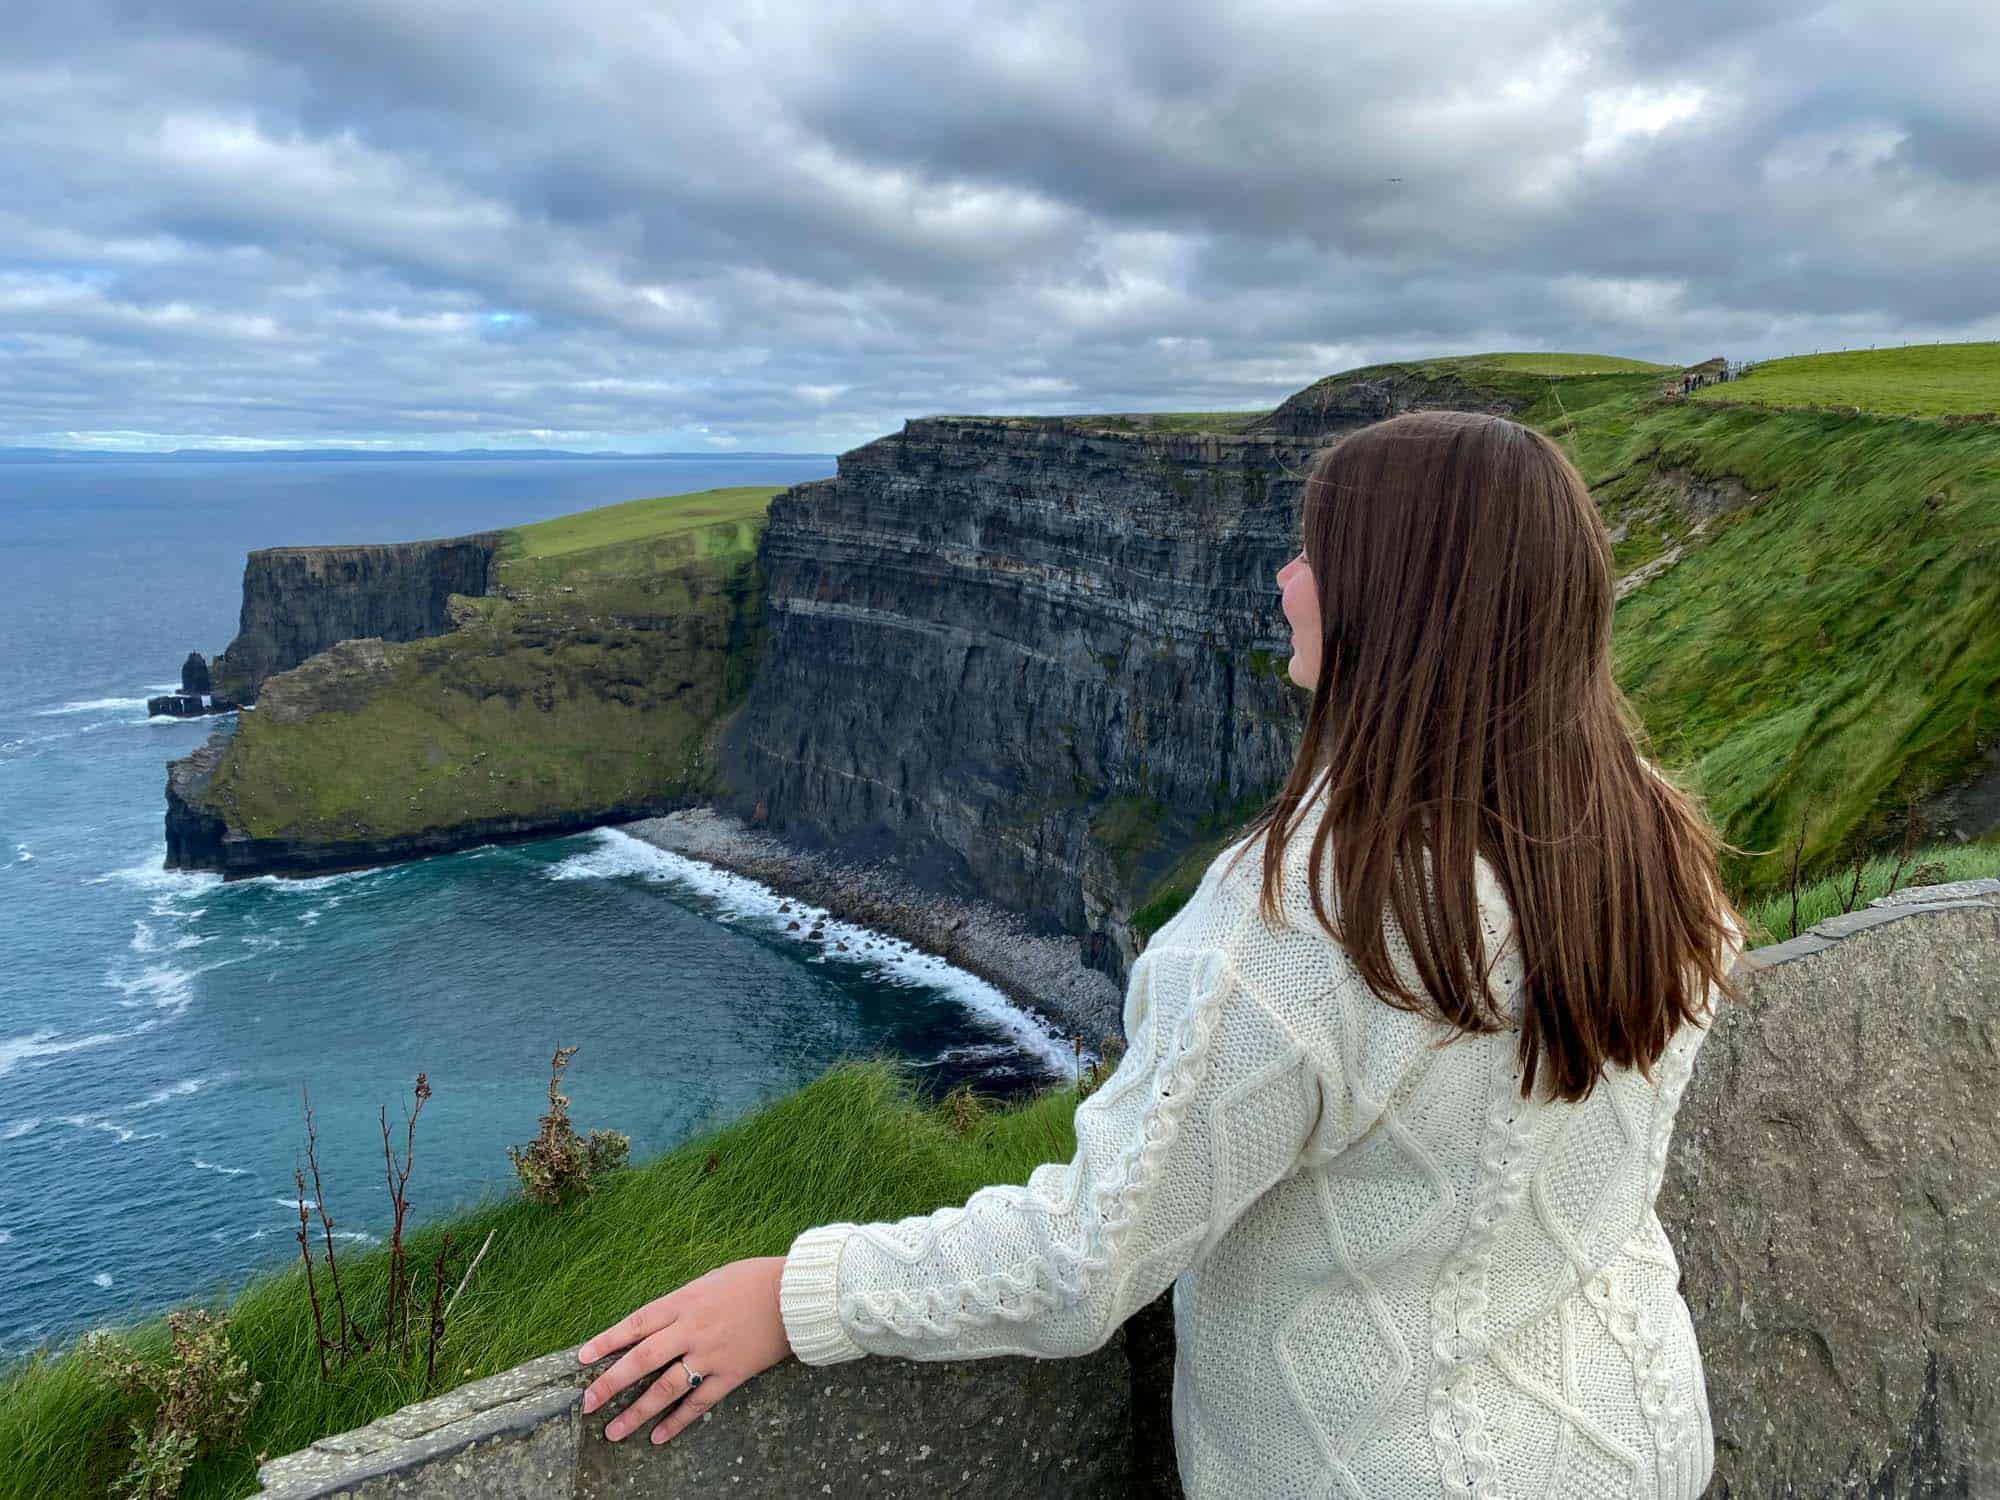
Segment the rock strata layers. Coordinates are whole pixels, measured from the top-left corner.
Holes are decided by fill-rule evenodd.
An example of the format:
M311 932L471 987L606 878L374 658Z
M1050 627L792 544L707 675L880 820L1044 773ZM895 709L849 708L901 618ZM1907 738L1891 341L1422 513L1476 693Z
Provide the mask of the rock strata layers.
M255 701L267 677L295 666L339 641L360 638L406 641L442 634L453 627L447 604L452 594L477 597L486 594L503 533L495 531L437 540L377 545L270 548L251 552L246 560L238 635L210 668L216 690L246 704Z
M1138 944L1123 922L1131 899L1207 831L1238 825L1284 775L1296 750L1307 695L1288 679L1289 635L1273 576L1297 546L1301 484L1314 448L1329 437L1178 435L1094 430L1079 420L933 418L841 455L836 477L793 487L773 500L758 553L771 640L767 659L721 745L729 811L801 846L892 864L932 890L995 900L1049 930L1097 934L1092 964L1119 978Z

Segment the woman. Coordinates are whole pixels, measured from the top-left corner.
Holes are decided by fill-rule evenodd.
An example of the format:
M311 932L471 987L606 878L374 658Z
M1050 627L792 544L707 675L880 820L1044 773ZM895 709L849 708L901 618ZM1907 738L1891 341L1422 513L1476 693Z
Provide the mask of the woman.
M1317 456L1304 493L1303 550L1276 575L1293 633L1290 679L1313 693L1300 753L1284 786L1133 964L1123 1018L1129 1047L1114 1074L1076 1109L1076 1156L923 1218L807 1229L784 1256L734 1262L650 1303L582 1347L583 1361L631 1346L586 1392L585 1410L655 1370L664 1373L607 1431L615 1440L671 1409L652 1435L664 1442L738 1384L789 1354L816 1365L876 1354L919 1359L1085 1355L1171 1283L1178 1350L1172 1409L1179 1470L1188 1496L1697 1496L1714 1466L1703 1370L1673 1251L1654 1212L1676 1110L1716 995L1741 999L1729 976L1744 931L1715 874L1716 835L1634 748L1641 731L1610 671L1615 575L1602 517L1562 450L1532 429L1492 415L1425 411L1357 430Z

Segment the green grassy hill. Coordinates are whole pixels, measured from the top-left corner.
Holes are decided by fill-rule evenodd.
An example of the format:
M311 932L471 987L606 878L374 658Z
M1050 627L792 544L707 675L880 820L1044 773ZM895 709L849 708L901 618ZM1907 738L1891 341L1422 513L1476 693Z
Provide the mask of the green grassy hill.
M1846 351L1765 361L1737 380L1699 388L1691 399L1708 404L1748 403L1781 408L1854 408L1873 415L1927 418L1983 414L2000 421L2000 342L1974 342Z
M1754 897L1782 882L1801 815L1811 811L1802 867L1820 873L1852 838L1880 847L1899 832L1901 804L1965 777L2000 731L2000 426L1893 415L1948 388L2000 392L2000 344L1876 351L1885 358L1822 368L1810 390L1855 412L1779 409L1728 401L1763 372L1677 400L1634 395L1564 414L1559 387L1529 415L1568 447L1610 523L1631 522L1615 553L1623 570L1679 550L1678 559L1619 603L1614 634L1615 670L1669 765L1687 774L1732 842L1774 853L1725 863L1732 885ZM1718 495L1730 509L1704 515Z
M244 715L202 800L245 837L305 847L386 843L481 820L533 821L560 813L645 807L710 785L704 739L744 695L761 643L761 592L754 580L755 545L774 486L636 500L509 530L488 596L458 601L460 627L446 635L384 646L378 654L335 649L267 682L256 711Z

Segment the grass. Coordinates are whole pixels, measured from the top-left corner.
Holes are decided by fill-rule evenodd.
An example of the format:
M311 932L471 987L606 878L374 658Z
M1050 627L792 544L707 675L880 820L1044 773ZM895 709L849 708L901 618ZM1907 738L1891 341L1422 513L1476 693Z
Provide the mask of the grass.
M445 1230L462 1249L495 1235L447 1330L440 1390L582 1341L642 1303L730 1260L784 1253L798 1231L825 1222L890 1220L964 1201L988 1183L1025 1181L1036 1166L1073 1155L1075 1090L1064 1084L1011 1106L983 1108L960 1135L943 1103L925 1104L900 1064L881 1057L843 1060L795 1092L777 1097L728 1126L616 1174L594 1195L559 1211L538 1208L512 1194L421 1226L405 1239L412 1265L427 1269ZM352 1429L420 1398L420 1371L402 1374L363 1357L322 1382L301 1269L256 1278L229 1300L232 1344L265 1388L238 1453L205 1461L184 1485L185 1500L218 1500L255 1492L255 1455L289 1453L326 1434ZM128 1403L69 1352L43 1350L0 1378L0 1500L41 1500L101 1494L127 1458ZM340 1264L351 1306L378 1308L385 1292L386 1250ZM164 1323L156 1319L131 1331L142 1347L164 1346Z
M1713 404L1746 403L1783 408L1857 408L1880 415L1934 419L1945 416L1985 413L2000 417L2000 342L1972 342L1845 351L1765 361L1738 379L1700 388L1689 396L1693 402Z
M1774 893L1740 907L1748 925L1748 946L1759 947L1782 942L1843 911L1842 901L1853 887L1852 869L1800 885L1795 929L1790 891ZM1963 845L1937 846L1914 853L1902 873L1897 890L1919 884L1927 886L1980 878L2000 877L2000 831ZM1861 888L1850 909L1864 909L1873 898L1886 894L1899 856L1877 856L1863 863Z
M1062 419L1066 424L1083 429L1164 434L1207 433L1227 434L1240 431L1269 413L1269 407L1243 411L1213 412L1173 412L1075 415Z
M1719 518L1683 559L1617 605L1613 643L1615 675L1653 734L1660 764L1701 795L1730 842L1764 853L1724 858L1724 878L1753 897L1784 882L1801 808L1814 806L1804 866L1816 872L1852 837L1881 841L1901 832L1892 817L1906 797L1927 795L1969 771L2000 731L2000 521L2000 430L1806 412L1628 403L1580 417L1570 438L1582 472L1605 505L1659 473L1738 480L1763 501Z
M779 488L755 486L727 488L632 500L510 529L502 551L503 558L556 557L596 548L687 533L705 533L728 521L759 529L769 500Z

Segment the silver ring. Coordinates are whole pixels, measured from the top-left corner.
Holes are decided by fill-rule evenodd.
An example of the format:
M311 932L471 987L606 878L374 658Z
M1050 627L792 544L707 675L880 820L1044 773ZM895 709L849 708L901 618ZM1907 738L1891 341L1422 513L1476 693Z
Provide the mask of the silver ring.
M687 1375L688 1390L691 1390L699 1386L705 1378L703 1374L696 1372L683 1361L684 1369Z

